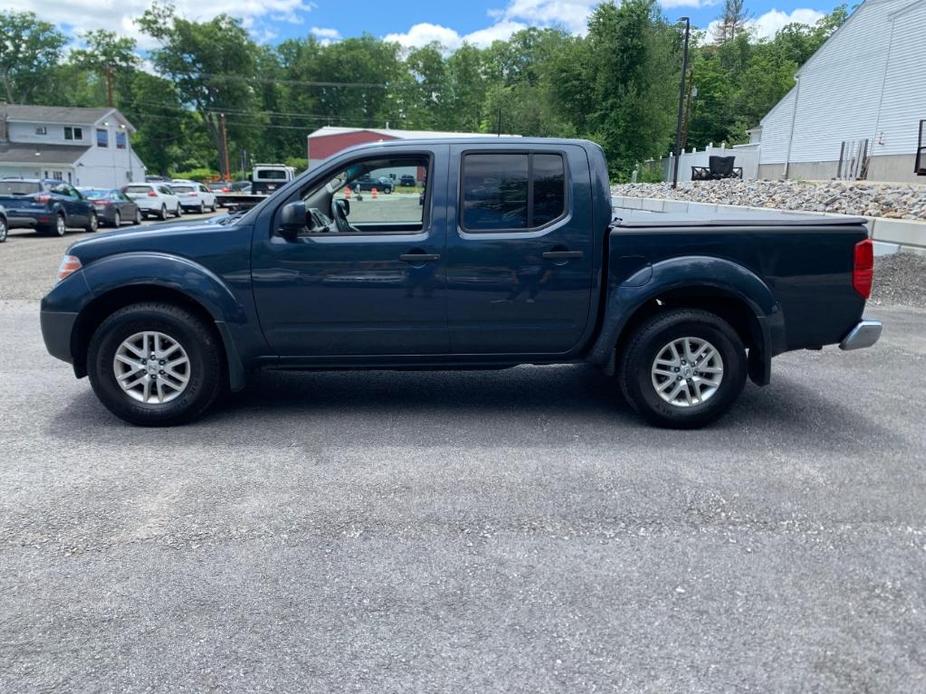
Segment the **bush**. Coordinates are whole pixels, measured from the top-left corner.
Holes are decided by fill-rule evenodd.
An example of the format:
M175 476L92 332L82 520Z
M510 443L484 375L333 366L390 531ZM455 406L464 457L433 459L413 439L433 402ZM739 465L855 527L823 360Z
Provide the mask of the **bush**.
M186 171L177 171L173 173L172 177L178 179L183 179L197 181L201 182L213 180L220 178L220 172L208 168L196 168Z

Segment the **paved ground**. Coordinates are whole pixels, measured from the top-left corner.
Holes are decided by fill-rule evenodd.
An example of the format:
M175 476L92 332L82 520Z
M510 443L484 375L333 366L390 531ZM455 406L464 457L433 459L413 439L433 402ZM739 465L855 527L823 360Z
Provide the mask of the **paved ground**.
M926 690L926 456L922 394L926 364L926 311L877 306L888 327L881 345L863 353L798 353L777 359L773 386L747 389L734 413L712 429L688 433L649 430L630 415L598 373L579 367L522 368L500 372L271 375L194 427L163 430L132 429L110 416L65 365L48 357L41 346L34 299L0 300L0 451L0 691L98 690L519 691L816 691L913 692ZM61 249L14 237L0 251L3 289L47 285Z

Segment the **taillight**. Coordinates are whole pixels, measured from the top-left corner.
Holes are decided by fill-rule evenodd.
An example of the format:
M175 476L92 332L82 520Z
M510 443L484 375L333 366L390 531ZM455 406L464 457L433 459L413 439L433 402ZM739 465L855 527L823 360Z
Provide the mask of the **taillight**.
M36 195L34 198L35 201L43 204L49 202L51 198L50 195L44 194L40 194L42 195Z
M147 194L148 197L157 197L157 193L154 191L149 191Z
M866 300L870 298L873 283L874 265L873 243L870 239L866 239L856 244L854 250L854 260L852 280L853 287L858 294Z
M65 255L62 259L57 272L57 281L60 282L78 270L82 267L80 260L75 256Z

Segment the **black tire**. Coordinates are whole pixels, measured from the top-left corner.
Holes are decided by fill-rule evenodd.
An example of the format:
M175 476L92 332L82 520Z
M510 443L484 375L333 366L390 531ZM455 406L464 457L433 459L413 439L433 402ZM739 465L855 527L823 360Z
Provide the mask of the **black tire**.
M63 237L66 233L67 229L67 222L64 212L59 211L55 217L55 222L50 225L44 225L37 227L37 232L43 235Z
M184 212L183 208L178 202L178 204L174 213L176 218L179 218L183 216Z
M142 222L142 214L141 212L137 207L135 213L133 220L133 225L140 225Z
M618 378L624 397L634 410L649 422L658 426L683 429L699 428L719 418L732 406L744 387L747 371L746 349L734 329L723 319L707 311L691 309L675 309L652 317L639 326L626 344L619 357ZM715 392L700 403L684 406L667 402L657 392L652 371L656 358L670 342L687 337L708 341L717 350L722 361L723 373Z
M121 219L121 213L117 210L114 212L113 227L117 228L121 227L122 220Z
M120 418L130 423L143 426L166 426L190 422L203 415L214 402L224 387L225 377L221 347L217 336L198 318L183 308L170 304L152 302L135 304L120 309L103 321L90 340L87 359L87 369L94 392L107 409ZM132 398L117 382L113 364L117 349L128 337L143 331L159 331L181 344L189 359L189 382L176 398L164 403L146 403Z
M7 220L2 216L0 216L0 244L6 241L8 237L8 227Z
M206 209L204 203L200 202L197 212L199 215L205 214Z
M85 231L89 233L93 233L97 231L99 227L99 221L97 216L95 212L91 212L88 223L83 227Z
M166 205L162 204L158 214L157 213L157 218L162 221L167 219L167 212Z

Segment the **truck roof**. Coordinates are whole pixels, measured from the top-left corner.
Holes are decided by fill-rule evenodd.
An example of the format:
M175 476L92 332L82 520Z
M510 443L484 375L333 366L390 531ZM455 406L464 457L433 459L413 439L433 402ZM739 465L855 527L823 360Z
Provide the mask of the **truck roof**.
M355 151L363 149L416 146L418 145L453 144L471 144L483 147L496 146L506 146L519 149L540 145L576 145L587 147L601 148L599 145L589 140L581 139L559 138L525 137L503 136L498 137L473 136L469 137L441 137L418 139L392 140L361 144L351 147L349 151Z

